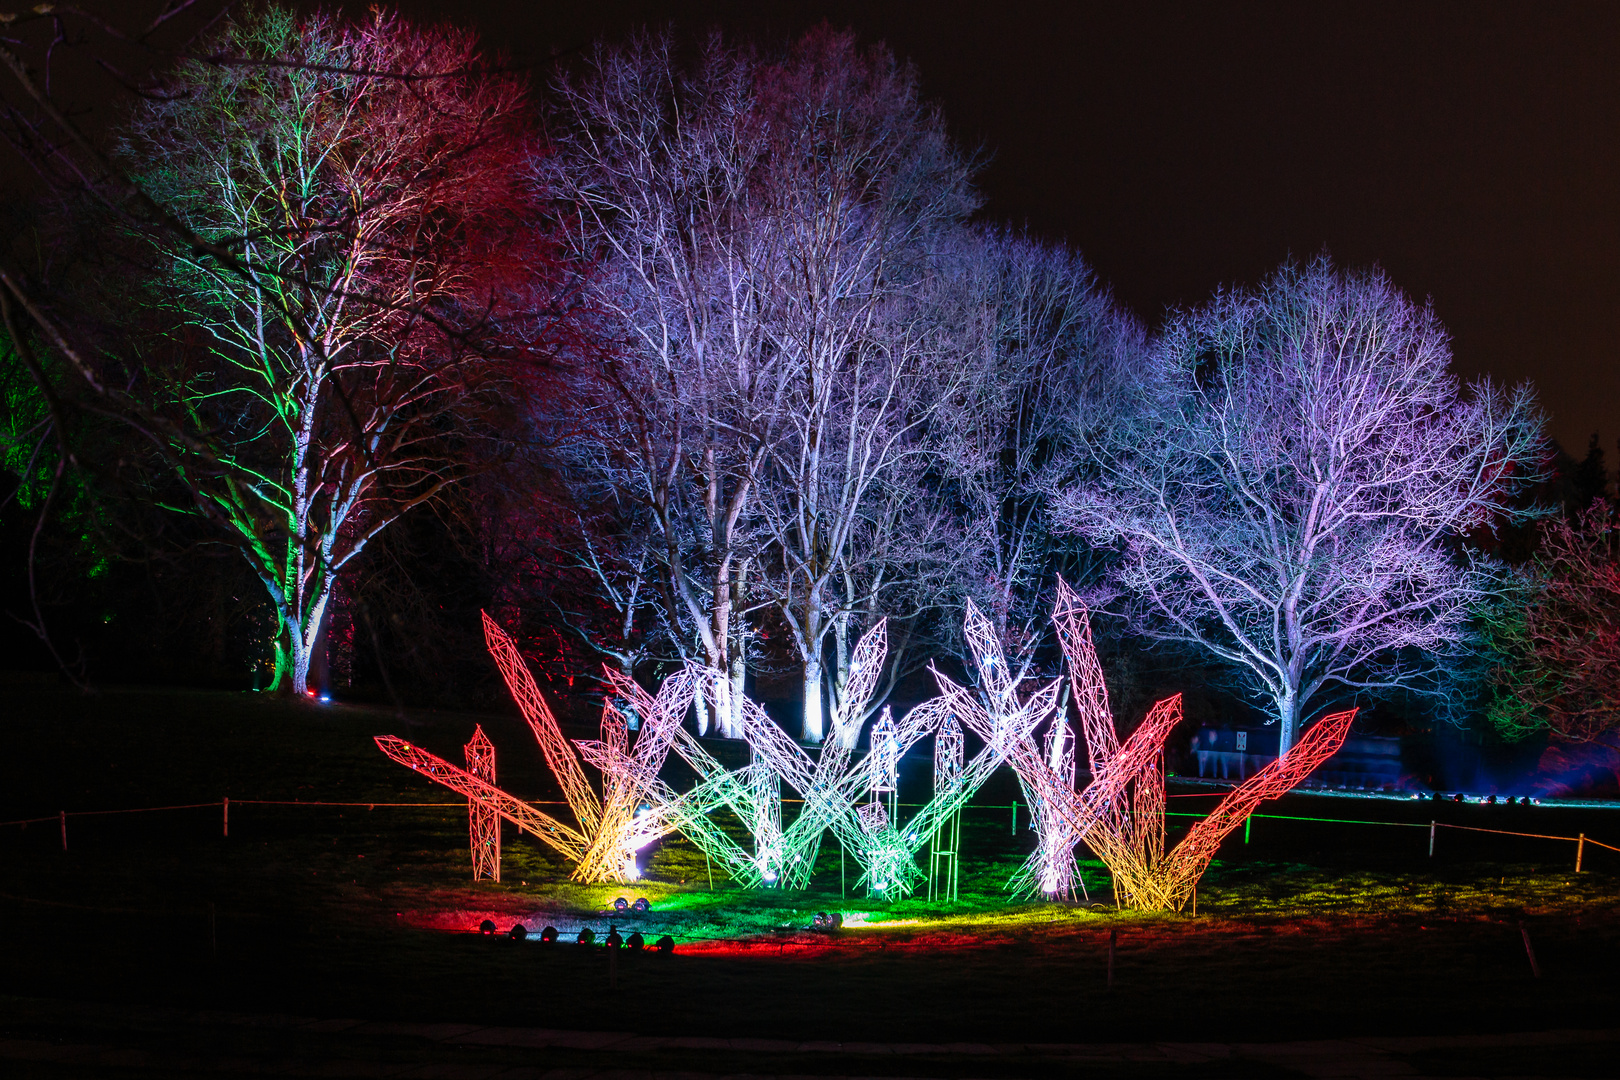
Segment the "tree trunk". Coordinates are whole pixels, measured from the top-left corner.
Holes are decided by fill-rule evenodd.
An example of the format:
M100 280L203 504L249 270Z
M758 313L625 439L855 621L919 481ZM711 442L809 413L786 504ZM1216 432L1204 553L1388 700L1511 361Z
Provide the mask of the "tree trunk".
M825 721L822 688L823 671L818 649L807 657L804 664L802 737L807 742L819 744L823 741L825 733Z
M1279 722L1279 745L1278 756L1281 757L1297 741L1299 734L1301 703L1296 689L1291 687L1282 695L1278 696L1276 700Z
M710 726L710 713L703 689L700 683L695 689L693 701L693 707L695 714L695 722L698 736L703 737L708 734Z
M729 721L733 737L741 737L743 729L741 712L745 693L746 667L746 658L739 639L739 647L735 652L731 660L729 673L731 693Z

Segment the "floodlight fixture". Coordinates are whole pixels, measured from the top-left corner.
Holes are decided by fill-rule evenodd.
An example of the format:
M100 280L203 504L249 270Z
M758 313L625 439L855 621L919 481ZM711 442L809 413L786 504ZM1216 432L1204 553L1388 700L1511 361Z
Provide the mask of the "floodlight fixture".
M639 897L631 904L631 910L637 913L645 913L650 910L650 905L648 900L644 897Z
M540 939L543 944L553 944L558 940L559 934L558 930L554 926L548 925L541 930Z
M616 926L612 926L607 936L604 941L604 944L607 948L614 949L620 948L623 944L623 938L617 930Z
M642 951L645 947L645 940L643 936L640 932L634 932L625 940L625 947L633 951Z
M630 906L629 901L623 896L616 898L613 902L613 907L616 911L623 912L628 910Z
M672 954L674 950L675 944L673 937L667 934L657 939L653 947L656 952L663 954Z
M526 939L528 935L527 929L521 922L513 925L509 932L509 937L515 941L522 941Z
M479 924L479 932L484 935L494 935L496 927L492 920L486 919Z
M582 945L590 945L595 943L595 933L591 928L585 927L580 930L576 939L576 943Z

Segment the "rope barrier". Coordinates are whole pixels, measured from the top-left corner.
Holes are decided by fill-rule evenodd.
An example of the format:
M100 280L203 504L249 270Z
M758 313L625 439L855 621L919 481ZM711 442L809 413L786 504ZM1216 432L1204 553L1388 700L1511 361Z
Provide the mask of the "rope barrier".
M1490 829L1439 822L1433 823L1439 827L1495 834L1573 842L1579 842L1581 838L1529 833Z
M337 807L451 809L461 809L467 807L466 801L429 803L421 802L300 800L222 799L221 801L121 809L80 811L63 811L53 815L0 822L0 827L19 826L55 821L62 822L66 848L65 824L68 817L103 816L221 807L228 814L228 804L272 806ZM1620 846L1606 844L1584 835L1573 837L1477 827L1434 821L1426 826L1431 829L1444 828L1490 834L1576 843L1583 846L1588 843L1620 853ZM1424 823L1325 818L1296 815L1255 814L1251 818L1266 820L1304 821L1327 824L1424 828ZM1012 809L1016 813L1018 802L1010 804L969 804L968 808L990 810ZM1166 817L1204 817L1201 813L1164 811ZM559 801L537 801L533 805L565 805ZM899 804L903 806L919 806L924 804ZM783 802L799 802L785 798Z
M465 809L466 801L448 802L331 801L302 800L230 799L199 803L108 810L66 811L42 817L19 819L0 822L0 827L58 821L64 817L117 815L176 810L222 807L226 801L234 805L315 806L324 807L365 807L369 809L379 807L455 808ZM567 805L560 801L531 801L531 805Z

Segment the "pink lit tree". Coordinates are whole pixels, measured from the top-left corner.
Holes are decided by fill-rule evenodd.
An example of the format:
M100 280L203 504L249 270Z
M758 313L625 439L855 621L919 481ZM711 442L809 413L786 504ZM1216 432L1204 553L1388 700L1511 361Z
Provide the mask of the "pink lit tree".
M1175 316L1152 347L1153 371L1141 384L1134 419L1099 435L1091 444L1090 470L1065 490L1056 509L1061 523L1093 544L1117 546L1123 557L1115 579L1134 630L1152 639L1192 648L1239 668L1280 724L1280 752L1297 742L1307 710L1326 692L1422 686L1425 670L1412 658L1465 646L1469 612L1503 586L1501 566L1462 541L1466 535L1516 516L1509 497L1536 474L1542 453L1541 417L1526 386L1507 393L1483 381L1464 391L1451 371L1448 338L1433 312L1404 297L1381 272L1347 273L1321 258L1304 267L1286 266L1258 289L1225 291L1204 308Z

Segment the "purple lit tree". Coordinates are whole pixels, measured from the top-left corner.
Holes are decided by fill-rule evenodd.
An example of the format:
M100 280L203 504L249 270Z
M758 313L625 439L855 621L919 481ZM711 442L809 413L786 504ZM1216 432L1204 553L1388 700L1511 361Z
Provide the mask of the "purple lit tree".
M1483 381L1463 391L1451 371L1448 337L1430 309L1413 304L1379 272L1346 273L1320 258L1303 267L1287 265L1256 290L1225 291L1200 310L1175 315L1152 347L1152 370L1139 388L1134 416L1092 442L1094 474L1069 486L1056 507L1061 523L1094 544L1118 546L1124 556L1115 577L1133 629L1152 639L1192 647L1237 667L1280 724L1280 753L1298 741L1301 719L1324 692L1422 686L1425 666L1412 659L1464 646L1468 612L1502 587L1501 566L1463 542L1463 536L1515 516L1509 497L1536 474L1543 453L1542 420L1527 386L1506 393Z
M914 301L930 240L973 208L968 163L951 148L939 116L920 102L914 74L881 48L861 49L851 35L822 29L772 53L711 38L687 55L668 37L644 36L592 54L577 74L554 87L556 153L542 164L542 177L566 199L565 229L598 322L600 349L580 368L578 408L559 420L559 444L585 504L613 508L582 566L617 617L616 638L637 624L724 677L705 680L708 710L721 734L740 735L742 690L754 627L774 610L803 669L805 736L820 741L825 725L823 659L833 638L841 665L858 636L851 619L872 624L901 540L916 533L915 471L929 416L953 375Z
M975 557L968 588L996 628L1011 663L1026 664L1051 606L1047 595L1060 561L1074 553L1052 527L1049 482L1070 466L1087 431L1113 424L1144 353L1143 329L1117 306L1093 271L1077 253L1005 231L973 229L961 232L945 263L950 281L940 317L959 346L962 366L973 374L938 424L943 477L964 521L965 545ZM1079 581L1089 576L1082 566L1063 569Z

